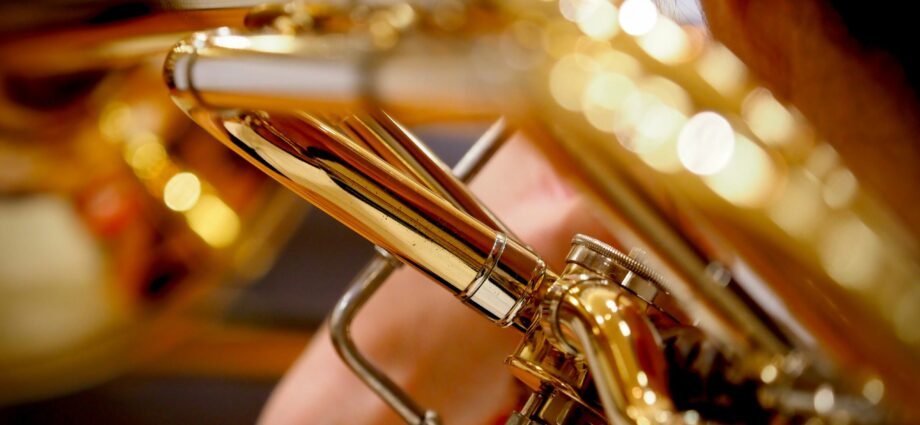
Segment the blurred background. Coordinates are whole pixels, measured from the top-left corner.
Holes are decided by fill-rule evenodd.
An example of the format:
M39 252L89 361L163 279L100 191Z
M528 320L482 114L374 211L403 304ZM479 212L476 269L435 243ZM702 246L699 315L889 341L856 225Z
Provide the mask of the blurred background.
M160 423L252 424L276 382L304 348L351 278L369 257L372 248L357 236L274 183L200 130L173 105L161 78L162 52L190 28L205 27L212 17L189 14L176 21L156 16L147 4L65 1L36 5L0 5L0 210L0 423ZM473 124L417 130L449 162L455 161L486 127ZM140 31L151 36L129 38ZM64 43L49 53L45 47Z
M0 386L5 406L0 408L0 423L253 423L275 383L302 351L349 281L371 255L370 245L335 221L271 182L190 123L172 105L158 79L158 70L151 65L103 76L90 91L112 90L126 96L108 94L99 104L85 100L70 132L56 127L47 134L5 135L0 143L0 188ZM472 125L422 128L417 132L452 164L486 126ZM51 116L76 105L53 105Z
M167 321L156 334L146 334L130 351L143 358L130 366L115 359L104 367L115 367L115 371L100 371L100 377L11 406L0 408L0 423L115 423L160 424L165 423L252 424L276 382L305 347L350 280L371 254L371 245L318 210L308 210L295 219L280 254L263 276L251 281L230 279L209 289L191 304L157 321ZM3 302L3 319L36 322L50 319L39 315L61 289L48 287L33 294L38 311L23 312L23 317L13 318L9 315L10 302ZM183 290L195 290L193 282L185 282L190 288L177 288L170 294L164 294L148 314L162 314ZM57 331L57 335L23 335L17 343L29 343L32 338L56 338L62 341L77 339L71 332ZM75 311L68 314L77 327L92 328L94 319L86 312ZM438 144L447 154L462 153L466 140L449 140ZM75 355L85 341L74 341L53 354L63 357ZM72 302L58 302L57 309L80 309ZM64 369L47 379L57 380L75 372ZM91 285L86 285L86 295L72 295L93 297ZM3 234L3 247L15 241ZM48 285L71 285L59 280ZM3 208L8 208L11 201L4 198ZM101 335L94 343L106 343ZM307 210L306 205L299 205L297 211ZM4 299L10 294L4 284Z

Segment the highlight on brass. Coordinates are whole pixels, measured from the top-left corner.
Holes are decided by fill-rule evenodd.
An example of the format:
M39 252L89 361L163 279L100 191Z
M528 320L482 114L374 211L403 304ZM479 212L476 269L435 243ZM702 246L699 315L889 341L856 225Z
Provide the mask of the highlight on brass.
M94 0L39 14L55 2L2 6L0 24L0 375L0 419L18 423L81 421L185 422L244 423L504 423L508 425L726 423L878 424L920 422L920 280L920 227L915 184L920 178L920 80L905 19L887 7L834 1L553 0L206 2L180 1L124 3ZM127 416L107 414L129 388ZM183 402L210 413L189 420ZM458 161L440 159L439 152L462 152ZM374 248L347 242L351 231Z

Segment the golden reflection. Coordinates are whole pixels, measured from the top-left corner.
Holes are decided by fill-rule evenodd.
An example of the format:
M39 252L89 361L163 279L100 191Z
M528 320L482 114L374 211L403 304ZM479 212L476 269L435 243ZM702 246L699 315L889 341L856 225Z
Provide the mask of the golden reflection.
M750 93L745 99L742 106L742 114L750 129L764 142L769 145L782 145L791 141L795 133L796 120L793 114L775 99L769 89L759 88Z
M193 208L186 212L186 217L190 228L208 244L217 248L222 248L228 246L235 241L240 229L239 219L234 211L221 200L214 195L206 194L201 196L199 201Z
M726 167L731 158L734 151L735 135L730 123L722 116L714 112L706 111L694 115L684 126L680 133L678 140L678 155L682 164L690 171L699 175L709 175L717 173Z
M826 204L832 208L838 209L848 206L855 196L858 189L858 183L852 172L845 168L841 167L834 170L827 175L822 193L823 198Z
M683 417L684 423L688 425L696 425L699 421L700 418L699 413L694 410L689 410L683 413Z
M644 387L648 385L648 380L647 376L644 371L639 371L637 374L637 380L640 385Z
M128 161L137 176L144 179L148 179L154 177L165 168L168 162L168 156L166 150L156 137L151 138L146 138L129 144L127 151L129 156Z
M397 28L407 28L415 21L417 16L413 7L407 3L399 3L389 8L386 18L390 24Z
M687 92L677 84L666 78L656 75L652 75L641 80L638 84L641 89L648 93L653 95L666 105L676 109L684 114L689 114L694 111L693 102Z
M619 110L620 114L615 131L621 139L621 143L630 150L634 150L630 138L634 137L637 126L649 108L659 102L657 98L641 90L636 90L631 95L626 98L624 103Z
M885 388L884 384L880 379L876 378L872 378L867 381L863 386L862 391L862 395L873 404L878 404L882 399L884 395Z
M595 71L601 70L597 61L598 58L614 51L609 42L596 40L583 35L577 38L574 45L574 49L573 53L577 54L581 64L587 69ZM590 60L584 62L585 57Z
M652 1L648 0L625 0L620 7L619 23L624 32L631 35L638 36L646 34L654 28L658 18L658 9Z
M252 48L261 52L274 53L278 53L282 54L295 52L298 46L296 38L291 37L284 35L272 35L249 36L248 38Z
M631 330L629 326L626 322L621 320L618 323L619 328L624 337L629 337L631 334Z
M773 382L777 378L778 374L778 370L774 364L769 364L761 369L760 378L764 383L768 384Z
M768 215L779 227L792 236L799 238L804 238L811 235L824 218L826 210L820 196L821 190L819 181L810 173L804 170L798 170L791 173L787 182L778 199L768 208Z
M604 72L613 72L627 77L633 79L639 78L642 73L642 68L640 63L633 57L618 51L608 49L599 53L593 58L598 70Z
M616 130L623 104L636 90L635 86L629 78L613 72L609 72L595 75L587 85L582 102L582 108L588 121L599 130L612 133Z
M559 0L559 10L562 16L567 20L573 22L578 22L579 18L592 13L599 3L606 2L606 0Z
M388 20L379 18L377 19L371 19L368 26L368 30L375 46L379 48L388 49L394 47L398 41L398 31Z
M700 76L711 86L717 91L724 96L732 96L742 89L747 76L747 68L730 50L720 43L712 43L708 47L696 65L696 69Z
M632 418L630 419L635 419L638 415L639 414L635 406L628 406L626 410L627 417ZM636 399L641 398L641 390L634 386L633 391L634 389L633 394ZM639 390L638 395L636 394L635 390Z
M189 172L182 172L173 176L166 184L164 188L163 199L164 203L171 209L175 211L187 211L194 207L198 201L201 194L201 184L197 176Z
M820 414L827 414L833 409L835 402L835 396L832 388L826 385L821 385L815 393L813 403L815 411Z
M661 142L672 139L676 139L688 119L681 112L674 108L659 102L654 102L647 107L639 120L636 124L636 133L641 136L644 140ZM633 146L634 151L641 152L649 150L653 146L644 146L640 144Z
M643 390L639 387L632 387L631 392L632 396L637 399L641 399L643 394ZM632 405L630 408L635 409Z
M653 390L648 389L644 392L643 397L643 399L647 405L654 405L657 400L657 396Z
M132 135L122 138L126 154L132 155L136 149L144 145L152 143L162 145L163 143L160 137L155 133L148 131L136 131ZM126 160L130 161L130 157L126 157Z
M685 31L677 24L673 21L660 15L651 31L644 35L638 37L638 43L646 53L655 59L665 64L675 64L688 60L692 52L691 43Z
M620 30L617 19L618 13L616 7L606 1L596 1L589 9L584 9L586 13L579 13L576 22L579 28L584 34L593 39L603 41L609 40L615 36Z
M544 51L554 58L560 58L570 53L577 40L580 35L572 28L571 24L565 21L554 21L546 26L542 33L542 44Z
M669 173L681 170L681 163L678 157L676 145L679 133L687 121L687 117L680 112L666 105L659 103L654 103L646 109L636 128L636 135L630 139L627 147L636 152L647 165L661 172Z
M822 178L837 166L838 162L838 154L829 144L825 143L819 144L813 149L805 163L805 168L815 176L818 178Z
M685 92L669 80L654 75L641 80L638 87L634 82L636 78L613 71L595 75L585 92L582 106L586 119L596 128L602 131L616 134L618 140L623 147L638 154L645 163L660 172L674 172L681 169L675 146L678 135L688 118L678 109L689 108L690 102ZM605 63L615 65L629 73L639 72L631 62L615 55L608 55ZM605 64L597 66L605 69Z
M611 312L618 312L619 308L614 300L608 300L606 302L605 300L605 305L609 308Z
M818 248L822 263L828 275L841 284L854 289L868 289L879 274L883 257L883 246L878 236L857 216L852 213L831 220L823 230L823 234Z
M124 137L128 129L131 128L131 110L128 105L122 102L110 102L104 108L100 115L99 124L99 130L106 139L110 141L116 141Z
M219 47L231 49L246 49L252 47L252 44L249 37L233 35L223 35L225 36L214 37L211 42L216 46Z
M512 68L519 70L528 70L533 68L539 64L545 59L540 51L540 47L541 28L534 23L526 20L518 20L512 24L510 28L499 38L499 49L506 63Z
M893 310L893 319L898 337L903 341L907 343L914 344L920 343L920 309L920 287L914 286L903 292Z
M591 59L584 55L574 54L570 54L560 59L553 67L550 73L550 91L553 97L563 108L574 111L579 111L582 106L582 100L586 85L591 79L591 71L583 64L591 63Z
M712 175L706 176L704 180L710 189L726 200L736 205L744 207L754 207L762 205L768 200L774 189L777 179L776 169L767 153L753 142L741 135L736 135L734 152L731 158L723 169Z
M660 144L649 143L649 141L640 138L633 143L642 148L637 153L644 163L657 171L664 173L675 173L682 170L682 165L678 157L676 145L676 138L671 138Z

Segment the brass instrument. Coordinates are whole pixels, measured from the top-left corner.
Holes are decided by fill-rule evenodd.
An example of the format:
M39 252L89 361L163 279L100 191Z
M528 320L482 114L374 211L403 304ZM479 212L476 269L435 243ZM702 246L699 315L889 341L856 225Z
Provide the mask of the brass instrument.
M418 405L356 351L348 332L351 319L388 274L401 263L419 269L496 325L520 330L523 340L506 364L533 394L508 424L761 422L908 423L920 420L920 411L912 402L920 366L916 234L884 200L860 185L846 158L818 135L804 117L758 84L739 59L693 25L680 23L644 0L560 2L421 2L334 6L301 2L256 7L230 25L190 34L168 51L163 76L176 104L201 127L266 174L375 244L380 250L337 307L331 320L335 346L348 365L410 424L440 423L437 413ZM514 131L531 138L591 196L619 246L638 246L633 255L585 235L575 235L565 268L553 271L460 184ZM403 126L426 121L498 119L471 155L451 173Z

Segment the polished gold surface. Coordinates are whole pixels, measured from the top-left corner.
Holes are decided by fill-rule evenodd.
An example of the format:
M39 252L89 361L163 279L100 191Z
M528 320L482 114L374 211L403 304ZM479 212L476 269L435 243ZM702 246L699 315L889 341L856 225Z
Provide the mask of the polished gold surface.
M526 248L493 229L489 228L408 178L367 149L345 137L327 122L302 112L290 115L261 112L215 112L186 103L195 93L182 90L181 86L173 86L175 93L193 118L226 144L291 189L371 241L441 282L493 320L506 325L515 323L525 329L532 318L517 316L530 295L542 282L545 268L541 260ZM181 45L172 53L179 56L191 54L185 45ZM186 77L177 74L169 77L172 82ZM176 63L185 59L171 57L168 62Z
M739 364L723 371L759 381L763 404L785 415L795 411L826 420L878 418L853 414L852 404L879 406L886 420L910 422L920 417L914 398L920 367L920 304L918 235L902 203L878 188L878 175L888 176L887 185L902 187L913 184L880 172L866 185L865 170L885 169L820 134L796 108L777 99L730 50L711 38L699 22L680 21L647 0L530 2L506 1L454 4L398 3L340 8L298 3L256 8L244 18L240 10L170 11L128 24L50 33L0 45L0 55L29 57L3 69L39 77L98 68L122 68L158 51L180 31L231 25L194 34L173 48L166 60L166 80L178 105L204 128L257 167L375 243L428 274L496 322L530 331L521 349L509 362L534 389L550 383L557 391L539 396L549 406L604 408L609 420L646 423L678 421L656 340L665 328L648 320L659 290L676 301L661 308L698 329ZM657 285L614 287L555 275L454 181L444 179L443 167L399 124L501 116L539 145L559 168L591 196L619 246L638 246L648 253L645 262L663 275ZM124 106L114 102L101 109L99 132L109 138L141 185L212 250L235 244L242 236L233 205L219 196L206 178L170 161L157 134L124 134ZM40 128L53 120L1 104L17 131ZM534 320L543 302L552 302L556 321ZM595 383L600 400L581 397ZM61 183L48 173L41 181Z
M580 394L586 394L584 368L589 369L591 381L608 420L613 423L676 422L676 409L669 399L671 391L668 385L668 367L659 332L677 324L673 319L652 323L648 305L627 287L633 273L648 272L637 263L624 274L611 274L611 263L616 264L615 250L595 240L577 235L567 260L568 265L542 298L541 323L546 338L554 347L540 348L542 335L531 335L512 359L522 362L517 367L535 370L540 378L548 383L562 381L561 390L577 389L572 399L585 403ZM590 249L593 254L585 254L584 249Z
M670 391L667 385L666 364L656 332L641 308L625 292L599 282L578 284L571 287L562 300L557 314L563 339L585 357L598 391L608 420L614 423L669 422L676 411L670 399Z

